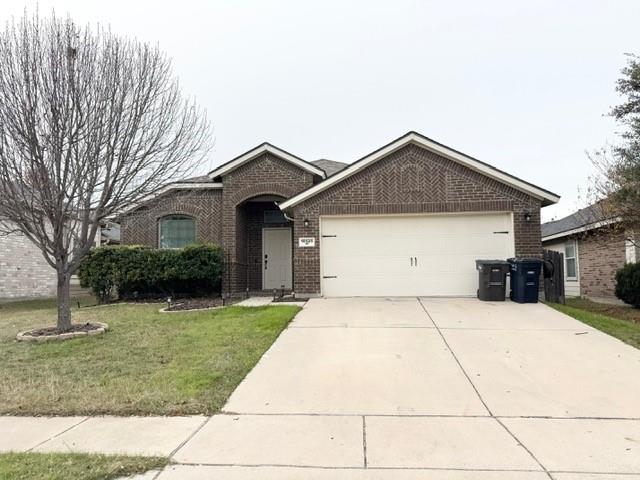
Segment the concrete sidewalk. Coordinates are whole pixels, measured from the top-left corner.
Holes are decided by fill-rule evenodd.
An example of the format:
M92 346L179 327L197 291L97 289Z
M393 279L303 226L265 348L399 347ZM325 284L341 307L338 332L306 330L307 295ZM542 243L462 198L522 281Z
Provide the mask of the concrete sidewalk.
M160 455L170 456L177 464L143 478L176 479L392 480L464 480L551 479L640 480L640 352L606 335L545 306L479 302L472 299L312 299L232 395L222 413L213 417L53 418L0 418L0 450L75 451Z

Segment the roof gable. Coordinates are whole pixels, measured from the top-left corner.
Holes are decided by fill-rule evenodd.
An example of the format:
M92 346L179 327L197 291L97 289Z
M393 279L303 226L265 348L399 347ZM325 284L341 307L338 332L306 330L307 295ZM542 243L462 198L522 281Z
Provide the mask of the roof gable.
M481 174L501 182L540 200L543 206L557 203L560 197L555 194L509 174L476 159L430 139L415 132L410 132L362 158L324 181L306 190L279 205L283 210L294 206L347 178L409 144L414 144L419 146L467 167Z
M327 175L323 169L266 142L237 157L211 171L207 176L212 179L226 175L239 167L259 157L265 153L269 153L298 167L324 179Z

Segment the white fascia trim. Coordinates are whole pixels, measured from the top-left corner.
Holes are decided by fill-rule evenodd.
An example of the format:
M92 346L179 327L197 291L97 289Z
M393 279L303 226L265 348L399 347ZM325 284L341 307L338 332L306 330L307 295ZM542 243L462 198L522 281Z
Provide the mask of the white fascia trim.
M175 183L166 185L153 193L144 197L137 202L130 205L121 210L117 215L121 215L137 208L149 201L168 192L175 190L187 190L210 189L221 189L224 185L221 183L190 183L187 182L183 183Z
M213 179L214 178L228 173L245 163L264 153L269 153L285 160L299 167L323 178L326 178L326 174L323 170L269 144L264 144L259 146L226 164L216 169L209 173L209 177Z
M561 238L575 234L580 233L599 228L619 222L620 220L618 217L613 219L605 220L587 225L574 229L562 232L544 237L542 237L541 241L544 242L555 239Z
M494 169L480 162L427 139L412 132L350 166L321 183L291 198L280 205L280 209L287 209L326 189L365 168L369 165L403 147L409 143L413 143L468 167L484 175L499 181L541 200L547 200L552 203L557 203L561 197L552 194Z

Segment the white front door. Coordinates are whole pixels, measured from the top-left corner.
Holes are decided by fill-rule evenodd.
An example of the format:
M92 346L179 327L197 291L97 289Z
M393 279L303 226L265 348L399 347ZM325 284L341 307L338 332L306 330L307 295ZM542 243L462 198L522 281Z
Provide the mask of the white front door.
M292 285L292 233L290 228L263 228L263 289L281 289L279 288L291 289Z
M514 256L514 237L511 213L502 213L364 216L321 217L321 251L322 295L330 296L475 296L478 285L478 275L475 264L476 259L504 259Z

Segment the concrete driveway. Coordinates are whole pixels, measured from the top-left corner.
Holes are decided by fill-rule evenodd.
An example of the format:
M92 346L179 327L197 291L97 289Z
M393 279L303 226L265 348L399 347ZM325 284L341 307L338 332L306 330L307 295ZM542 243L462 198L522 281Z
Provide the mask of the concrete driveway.
M640 479L640 351L635 349L543 305L520 305L509 302L486 303L471 299L319 299L310 301L229 399L222 415L214 416L173 456L183 464L168 469L159 476L160 480L210 478L225 480L264 479L316 480L521 479Z

